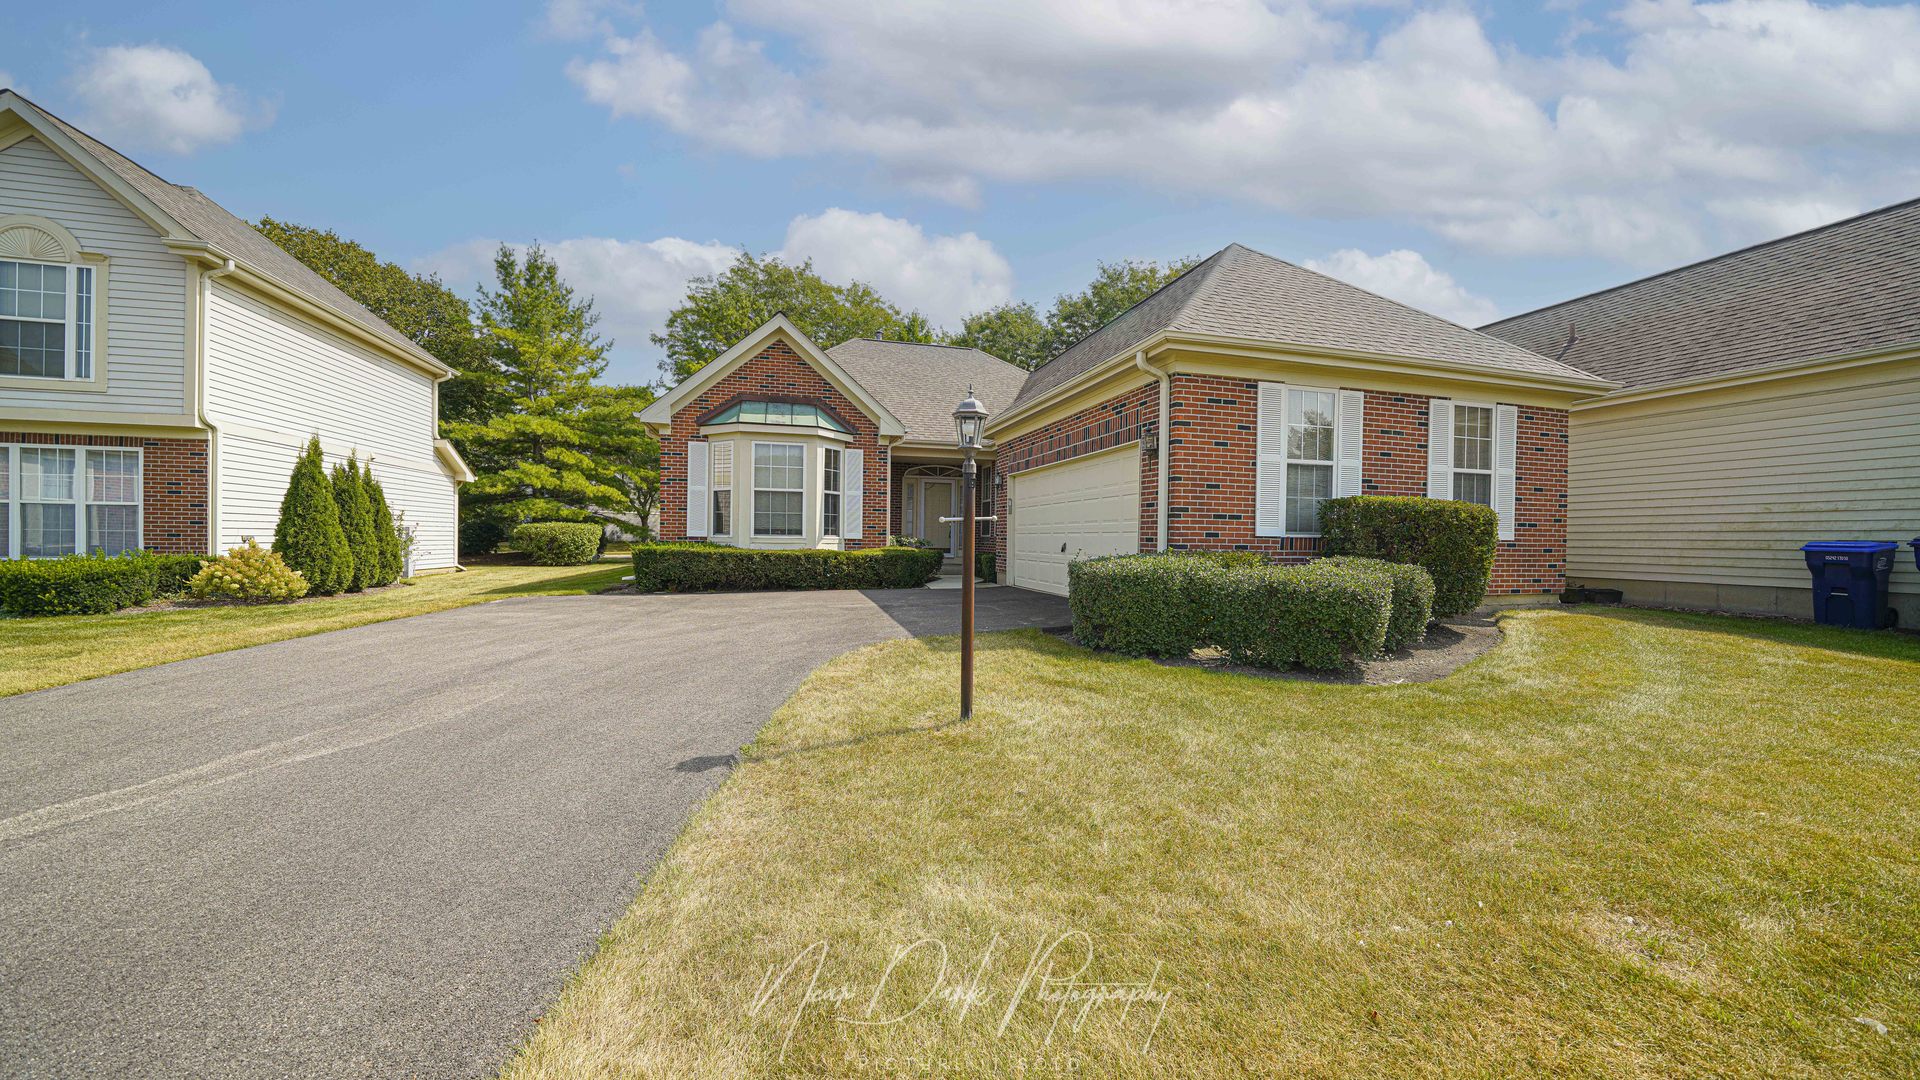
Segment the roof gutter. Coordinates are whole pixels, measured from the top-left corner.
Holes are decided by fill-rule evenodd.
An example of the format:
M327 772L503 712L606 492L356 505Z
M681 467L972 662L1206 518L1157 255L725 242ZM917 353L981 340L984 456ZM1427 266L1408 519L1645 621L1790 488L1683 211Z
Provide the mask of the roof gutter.
M237 266L233 258L225 258L221 266L202 272L199 276L199 290L196 319L196 415L199 423L209 431L207 469L208 555L219 555L220 530L219 525L221 503L218 492L219 479L220 431L207 409L207 371L208 313L212 281L236 273Z
M1149 364L1145 351L1141 350L1134 354L1134 365L1158 382L1159 389L1156 436L1157 490L1156 494L1157 534L1156 550L1164 552L1168 549L1169 529L1169 510L1170 392L1171 380L1169 374Z

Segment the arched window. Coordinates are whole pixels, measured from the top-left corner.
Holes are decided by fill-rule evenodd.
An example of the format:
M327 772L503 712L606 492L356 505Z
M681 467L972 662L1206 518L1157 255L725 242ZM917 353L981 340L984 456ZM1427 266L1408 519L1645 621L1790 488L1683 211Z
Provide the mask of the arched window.
M73 235L54 222L32 216L0 216L0 378L89 381L95 377L99 348L100 306L98 301L103 291L104 260L83 255Z

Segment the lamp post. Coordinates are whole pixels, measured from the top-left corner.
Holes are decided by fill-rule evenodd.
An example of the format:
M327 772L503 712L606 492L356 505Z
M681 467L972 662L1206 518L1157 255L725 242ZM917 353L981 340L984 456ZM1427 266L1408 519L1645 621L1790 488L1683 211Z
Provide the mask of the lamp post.
M963 545L961 630L962 644L960 714L962 720L971 719L974 675L975 557L977 453L987 413L969 387L968 397L954 411L958 445L964 455L962 494Z

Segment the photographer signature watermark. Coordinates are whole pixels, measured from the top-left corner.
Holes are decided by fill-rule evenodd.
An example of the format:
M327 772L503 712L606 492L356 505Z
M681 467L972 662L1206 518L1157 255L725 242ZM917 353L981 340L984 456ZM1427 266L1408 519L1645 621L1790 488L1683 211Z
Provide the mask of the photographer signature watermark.
M971 968L959 966L944 940L928 936L897 948L877 980L868 985L829 979L830 946L826 940L813 942L784 963L770 963L746 1010L750 1018L783 1018L782 1061L802 1021L815 1014L842 1026L877 1027L895 1025L934 1010L948 1010L958 1023L975 1022L989 1025L994 1037L1003 1036L1016 1021L1034 1017L1046 1024L1042 1046L1069 1041L1096 1015L1110 1015L1119 1023L1135 1020L1141 1030L1130 1034L1129 1043L1141 1055L1149 1053L1173 993L1161 985L1162 964L1157 960L1138 980L1098 981L1088 978L1096 960L1093 939L1084 931L1070 930L1034 946L1011 986L1001 980L1014 958L1004 939L996 933Z

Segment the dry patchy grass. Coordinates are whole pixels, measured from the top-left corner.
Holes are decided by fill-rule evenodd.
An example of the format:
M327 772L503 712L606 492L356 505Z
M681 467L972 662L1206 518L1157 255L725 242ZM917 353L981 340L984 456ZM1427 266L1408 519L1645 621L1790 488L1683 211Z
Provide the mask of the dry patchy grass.
M591 592L617 585L628 564L593 567L493 566L417 579L412 585L280 605L230 606L82 616L0 620L0 697L228 650L521 595L543 595Z
M1371 688L1257 680L1097 656L1034 632L985 638L977 720L951 725L956 662L951 639L896 642L853 653L817 671L745 754L505 1073L510 1078L812 1076L1200 1076L1910 1076L1920 1072L1920 782L1920 641L1797 626L1649 613L1545 612L1508 616L1506 644L1443 681ZM1102 1003L1081 1019L1019 982L1036 950L1064 939L1046 969L1081 983L1154 981L1168 1002ZM862 1027L845 1020L900 1017L935 986L947 991L898 1022ZM868 1003L898 951L920 941L886 981L872 1014ZM766 978L804 958L755 1012ZM817 961L823 1001L802 1000Z

